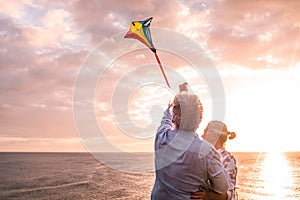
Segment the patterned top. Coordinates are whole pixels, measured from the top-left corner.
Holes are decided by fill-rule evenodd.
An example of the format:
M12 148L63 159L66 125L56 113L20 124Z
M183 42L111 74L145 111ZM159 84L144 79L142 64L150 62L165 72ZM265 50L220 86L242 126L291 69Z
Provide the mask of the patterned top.
M226 171L230 178L230 187L228 193L227 191L228 199L229 200L237 200L238 198L238 196L236 190L236 183L237 171L236 160L233 155L232 155L223 147L217 150L220 153L221 157L221 161Z
M164 112L164 116L158 129L155 140L155 161L156 177L151 196L151 200L163 200L167 199L178 200L190 199L190 193L198 191L198 186L201 185L206 188L208 188L207 182L210 181L214 187L213 189L218 192L221 193L228 191L230 182L225 170L221 162L219 153L214 148L211 144L198 138L194 132L177 130L173 128L169 108Z

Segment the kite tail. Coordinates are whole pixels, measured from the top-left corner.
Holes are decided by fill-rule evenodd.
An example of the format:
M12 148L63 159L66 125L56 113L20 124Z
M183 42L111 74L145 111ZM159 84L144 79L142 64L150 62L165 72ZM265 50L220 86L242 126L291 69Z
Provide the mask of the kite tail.
M162 65L156 52L154 53L157 61L160 67L160 69L162 73L168 87L170 88L170 85L166 76Z

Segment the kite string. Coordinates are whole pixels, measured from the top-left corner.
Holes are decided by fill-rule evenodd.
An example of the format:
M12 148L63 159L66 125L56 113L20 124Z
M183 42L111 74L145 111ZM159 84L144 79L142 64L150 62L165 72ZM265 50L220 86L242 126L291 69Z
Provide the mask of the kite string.
M170 88L170 85L164 71L163 67L157 54L158 53L154 53L157 61L160 67L160 69L162 73L168 87Z

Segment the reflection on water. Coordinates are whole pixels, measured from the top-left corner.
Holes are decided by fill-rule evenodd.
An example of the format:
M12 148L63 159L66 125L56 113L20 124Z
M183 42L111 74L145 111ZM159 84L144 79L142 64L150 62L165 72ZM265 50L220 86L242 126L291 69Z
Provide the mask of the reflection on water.
M102 157L110 157L110 162L108 166L103 165L88 153L0 153L0 199L15 199L22 200L45 199L45 195L49 199L149 199L155 178L155 172L145 173L128 173L107 167L113 165L137 170L138 169L148 171L152 169L150 164L153 163L153 155L145 153L136 153L144 156L133 160L128 154L116 153L103 153ZM239 200L300 200L300 152L279 153L249 152L237 152L233 154L236 157L238 169L238 188Z
M284 154L279 152L269 152L266 156L261 166L261 171L259 179L261 184L259 190L267 196L262 199L287 199L292 198L291 194L293 194L293 190L294 182L290 165L286 158Z
M263 152L251 153L246 152L242 153L234 153L237 161L238 171L238 185L239 200L275 200L279 199L290 200L300 200L300 152L291 152L285 153L277 152L267 153Z

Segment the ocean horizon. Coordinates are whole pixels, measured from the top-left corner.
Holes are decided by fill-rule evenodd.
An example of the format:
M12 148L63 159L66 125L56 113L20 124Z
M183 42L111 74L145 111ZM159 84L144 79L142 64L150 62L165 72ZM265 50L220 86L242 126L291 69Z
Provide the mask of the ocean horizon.
M13 199L96 199L149 199L155 178L153 153L145 152L133 152L127 153L107 152L93 153L93 155L87 152L0 152L0 200ZM239 199L250 200L268 200L281 199L296 200L300 199L300 152L232 152L237 161L238 170L237 183Z

